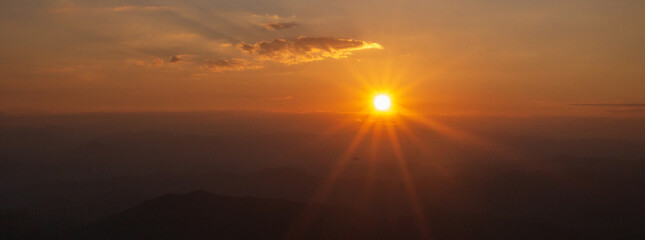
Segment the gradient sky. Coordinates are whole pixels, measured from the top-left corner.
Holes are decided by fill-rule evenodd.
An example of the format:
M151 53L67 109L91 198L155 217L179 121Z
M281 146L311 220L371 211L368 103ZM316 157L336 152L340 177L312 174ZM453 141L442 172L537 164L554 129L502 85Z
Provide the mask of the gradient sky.
M343 0L311 1L293 0L271 1L248 0L222 1L192 0L179 1L77 0L3 0L0 4L0 110L7 113L233 110L356 112L364 109L373 91L386 91L394 95L394 101L412 111L432 114L645 116L645 2L640 0L511 1L507 0L473 1L391 1Z

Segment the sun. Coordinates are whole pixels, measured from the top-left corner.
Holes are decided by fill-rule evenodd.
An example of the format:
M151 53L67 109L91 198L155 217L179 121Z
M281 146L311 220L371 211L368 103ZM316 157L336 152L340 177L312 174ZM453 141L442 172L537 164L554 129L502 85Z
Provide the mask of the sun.
M391 107L391 100L389 96L385 94L380 94L376 96L375 97L373 103L376 110L381 111L386 111L390 109Z

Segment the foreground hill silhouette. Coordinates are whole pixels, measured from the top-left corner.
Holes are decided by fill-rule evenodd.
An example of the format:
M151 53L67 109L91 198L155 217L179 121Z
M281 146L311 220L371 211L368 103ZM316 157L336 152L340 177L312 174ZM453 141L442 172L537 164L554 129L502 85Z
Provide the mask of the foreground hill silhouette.
M226 197L202 191L196 191L186 194L169 194L145 202L121 213L96 222L89 225L76 237L80 239L259 239L282 239L291 225L303 208L304 204L296 203L283 200L265 199L246 197ZM323 206L317 220L312 223L307 235L306 239L376 239L386 237L387 232L376 219L351 213L339 208L332 208ZM409 226L397 226L394 232L412 232Z
M159 234L178 236L189 233L202 236L196 229L184 226L214 226L229 223L228 228L203 232L204 238L262 239L282 237L308 200L327 180L362 123L339 115L232 114L224 113L146 114L101 114L50 116L0 116L0 239L69 239L70 233L95 233L94 237L79 238L147 239L134 234L156 238L151 229L161 229ZM645 183L645 128L641 119L505 118L437 118L438 121L520 153L508 156L455 139L422 126L409 125L418 139L400 138L401 145L420 204L426 213L432 239L645 239L645 192L642 187ZM379 139L370 134L347 160L328 197L320 202L326 206L308 236L342 238L348 235L324 235L349 228L353 239L387 238L394 239L415 239L417 232L411 202L398 162L387 138ZM209 200L190 200L184 195L169 195L183 200L154 211L141 211L126 218L125 214L158 201L159 196L170 193L186 193L202 189L219 195ZM154 219L120 226L131 226L117 229L114 224L130 219ZM348 127L331 133L325 130L347 120ZM244 235L231 234L230 225L244 230ZM222 202L244 202L243 206L232 208ZM272 205L270 199L285 199L282 205ZM197 207L194 211L178 210L186 205ZM248 203L244 197L256 197L255 203ZM377 155L370 152L371 146L378 146ZM201 218L212 219L201 223Z
M320 205L318 214L306 228L294 228L294 222L300 215L305 205L298 203L281 200L244 197L232 197L222 196L202 191L197 191L186 194L169 194L150 200L118 214L90 224L78 233L74 234L74 239L421 239L413 217L383 218L373 217L357 214L339 207ZM429 228L432 239L568 239L585 236L578 232L551 224L530 219L508 219L485 216L462 216L435 214L428 218ZM302 235L292 234L294 229L304 230Z

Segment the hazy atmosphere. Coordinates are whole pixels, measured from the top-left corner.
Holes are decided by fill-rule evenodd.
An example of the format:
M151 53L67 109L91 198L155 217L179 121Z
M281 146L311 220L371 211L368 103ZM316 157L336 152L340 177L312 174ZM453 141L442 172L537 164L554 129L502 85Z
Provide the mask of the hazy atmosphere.
M90 1L9 1L2 2L0 28L4 34L0 42L2 110L11 113L231 110L299 111L304 112L320 111L341 112L360 110L366 93L375 89L395 91L418 112L442 114L601 115L642 115L645 93L644 68L645 56L642 12L645 6L641 1L282 1L134 1L112 0Z
M458 239L645 239L645 92L645 2L633 0L495 1L380 1L141 0L3 0L0 7L0 239Z

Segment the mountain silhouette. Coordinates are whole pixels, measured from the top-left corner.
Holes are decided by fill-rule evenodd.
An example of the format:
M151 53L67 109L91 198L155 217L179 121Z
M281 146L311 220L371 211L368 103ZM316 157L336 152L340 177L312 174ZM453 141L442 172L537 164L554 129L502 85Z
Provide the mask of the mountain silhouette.
M289 236L290 232L303 232L293 228L306 205L282 200L266 199L247 197L232 197L222 196L202 191L196 191L186 194L168 194L145 202L121 213L90 224L74 237L78 239L282 239ZM316 239L383 239L389 233L413 233L409 237L414 237L414 228L403 225L389 232L390 227L384 227L384 221L379 221L375 218L355 214L344 209L325 206L319 206L319 211L313 221L305 227L306 235L292 235L297 238Z
M412 217L394 217L384 218L357 214L344 208L327 205L310 205L282 200L247 197L232 197L217 195L202 190L184 194L168 194L142 203L121 213L91 223L72 236L73 239L250 239L422 239L416 219ZM522 218L505 218L488 215L459 215L436 212L429 215L426 228L430 239L573 239L589 236L576 231L538 220ZM312 215L301 215L308 212L308 207L315 206L316 211ZM308 216L312 218L302 218Z

